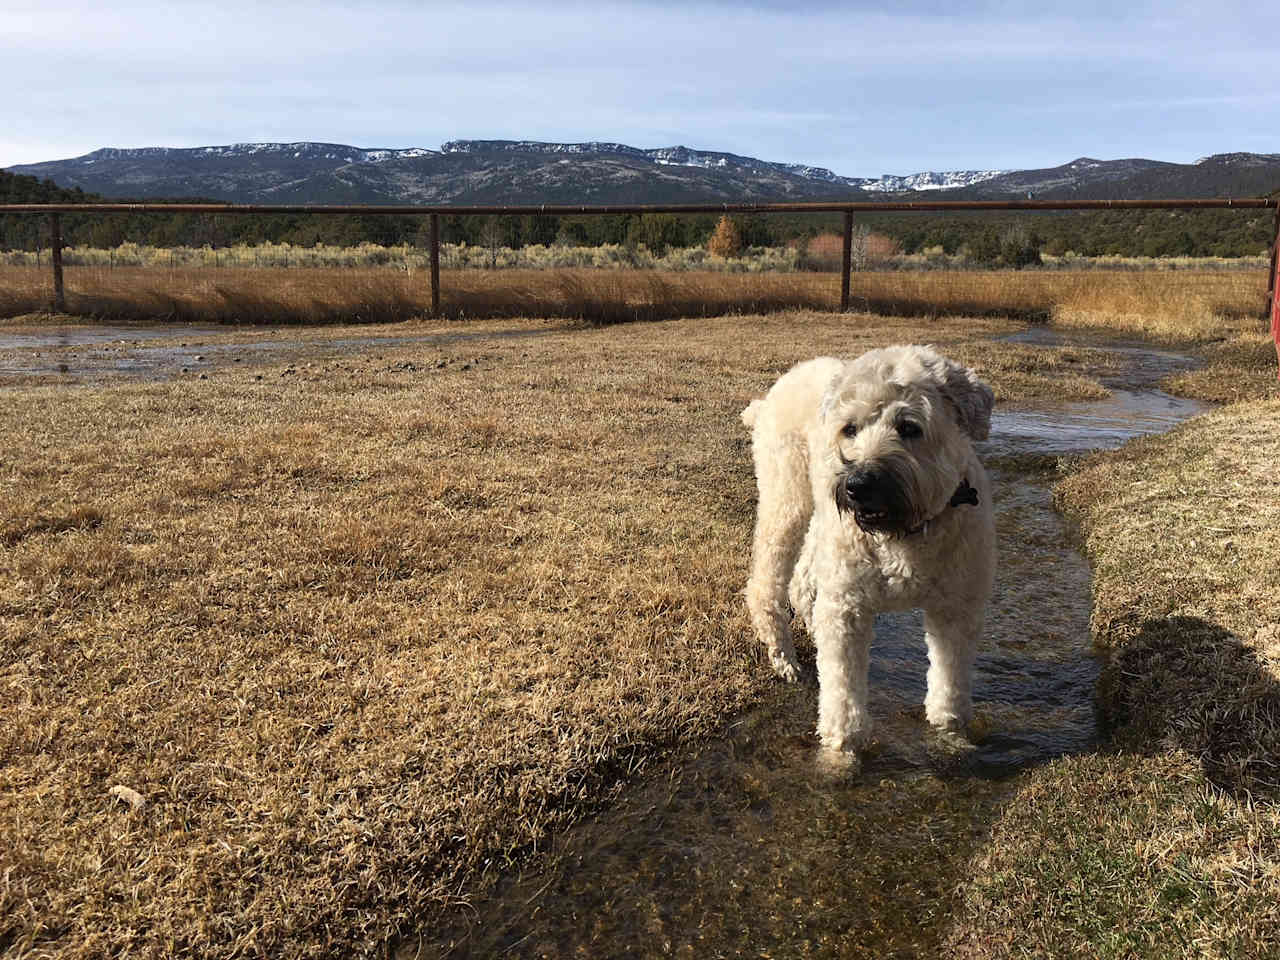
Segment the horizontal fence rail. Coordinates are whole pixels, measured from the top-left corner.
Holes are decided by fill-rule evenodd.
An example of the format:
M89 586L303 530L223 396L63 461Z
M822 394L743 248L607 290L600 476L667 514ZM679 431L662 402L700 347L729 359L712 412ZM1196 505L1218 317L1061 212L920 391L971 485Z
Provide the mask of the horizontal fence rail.
M646 214L703 214L840 213L844 214L841 296L841 312L849 311L853 221L855 213L907 212L1120 210L1205 209L1276 209L1276 239L1271 250L1273 266L1280 253L1280 197L1131 200L1017 200L961 201L935 200L913 201L816 201L765 203L633 204L578 205L574 204L465 205L159 203L151 202L21 204L0 204L0 214L46 214L50 218L53 274L53 309L66 310L63 288L61 214L172 213L250 215L296 214L430 216L430 244L432 315L440 314L439 247L439 216L560 216ZM1272 266L1266 315L1271 316L1277 297L1276 269Z

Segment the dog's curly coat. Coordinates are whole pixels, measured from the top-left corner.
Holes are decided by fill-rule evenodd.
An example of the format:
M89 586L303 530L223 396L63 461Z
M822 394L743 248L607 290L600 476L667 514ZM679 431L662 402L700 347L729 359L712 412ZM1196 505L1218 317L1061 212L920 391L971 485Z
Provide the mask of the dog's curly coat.
M867 743L867 677L874 618L879 611L923 608L929 660L925 706L928 721L941 728L962 729L971 720L971 672L994 572L994 528L989 481L971 443L987 437L994 394L972 371L923 346L893 346L869 352L851 361L825 357L797 364L741 413L750 430L759 496L747 601L753 624L778 675L792 682L800 676L791 636L788 602L808 625L816 646L820 690L818 734L826 747L852 750Z

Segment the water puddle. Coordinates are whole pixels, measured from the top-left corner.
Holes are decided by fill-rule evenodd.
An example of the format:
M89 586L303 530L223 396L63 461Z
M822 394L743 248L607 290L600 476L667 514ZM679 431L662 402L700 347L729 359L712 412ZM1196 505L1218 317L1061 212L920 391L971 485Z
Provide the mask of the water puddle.
M1006 342L1049 347L1087 347L1118 355L1126 360L1122 374L1103 375L1102 380L1106 386L1150 387L1169 375L1201 366L1201 361L1181 353L1152 347L1143 343L1091 337L1041 326L1035 326L1001 339Z
M1045 346L1088 346L1121 356L1125 362L1121 371L1104 373L1100 379L1112 394L1104 400L1068 403L1022 411L996 412L992 419L992 437L983 450L985 456L1033 453L1048 455L1078 454L1092 450L1113 449L1135 437L1165 432L1183 420L1207 411L1207 405L1199 401L1175 397L1155 388L1155 384L1174 373L1196 368L1201 362L1184 354L1133 344L1088 341L1073 338L1064 333L1041 327L1035 327L1006 338L1008 342Z
M0 331L0 376L31 377L73 377L80 381L113 378L152 380L168 379L185 372L206 372L230 363L294 362L319 349L336 352L413 344L443 347L476 341L514 339L541 335L561 329L556 327L448 333L335 338L284 338L282 329L255 329L260 338L248 342L220 343L208 340L235 332L235 328L198 327L173 325L160 327L96 326L72 326L24 331Z
M927 664L920 614L883 615L877 621L870 680L875 741L859 770L831 760L815 744L816 688L810 659L808 682L778 689L763 706L735 722L720 736L667 761L600 815L556 839L537 871L499 878L485 899L395 946L399 957L689 956L910 957L943 953L949 899L1013 783L1006 776L1054 757L1094 749L1099 738L1093 694L1100 669L1090 641L1091 575L1044 486L1017 473L995 470L992 474L1000 550L998 576L975 669L975 721L970 741L933 732L922 717ZM1203 408L1141 387L1150 368L1184 369L1190 359L1134 353L1131 384L1108 400L996 415L985 455L1072 452L1117 445L1133 437L1164 430Z
M1135 437L1165 432L1179 422L1208 410L1207 405L1198 401L1175 397L1157 390L1131 390L1111 387L1111 396L1103 400L1063 404L1058 407L993 414L993 439L986 445L989 452L1000 454L1035 453L1049 455L1077 454L1092 450L1113 449Z
M205 337L225 333L226 329L180 325L160 327L150 326L134 326L68 325L64 327L40 327L31 331L11 330L0 332L0 350L115 344L120 346L139 345L143 340Z

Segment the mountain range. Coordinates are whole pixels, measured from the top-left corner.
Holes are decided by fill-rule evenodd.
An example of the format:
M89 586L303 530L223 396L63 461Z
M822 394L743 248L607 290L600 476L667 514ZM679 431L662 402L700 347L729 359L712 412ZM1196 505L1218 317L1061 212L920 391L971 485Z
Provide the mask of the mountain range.
M949 199L1003 199L1020 198L1101 200L1266 195L1280 190L1280 154L1224 153L1183 164L1141 159L1099 160L1084 157L1050 169L929 172L873 178L842 176L822 167L766 161L724 152L675 147L644 149L608 142L554 143L502 140L456 140L434 150L423 148L375 149L316 142L238 144L192 148L104 148L77 158L11 166L10 172L31 175L109 198L203 198L227 202L292 204L325 203L497 204L502 203L694 203L897 199L944 194Z

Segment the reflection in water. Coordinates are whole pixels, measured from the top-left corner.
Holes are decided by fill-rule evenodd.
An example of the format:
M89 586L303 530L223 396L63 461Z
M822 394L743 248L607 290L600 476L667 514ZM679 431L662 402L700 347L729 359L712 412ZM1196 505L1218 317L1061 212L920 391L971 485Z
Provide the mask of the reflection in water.
M1206 411L1206 405L1198 401L1174 397L1157 390L1134 391L1112 387L1111 396L1105 400L1063 404L1055 408L998 413L993 416L993 439L989 447L1002 453L1068 454L1098 449L1114 449L1133 437L1164 432L1180 421Z

